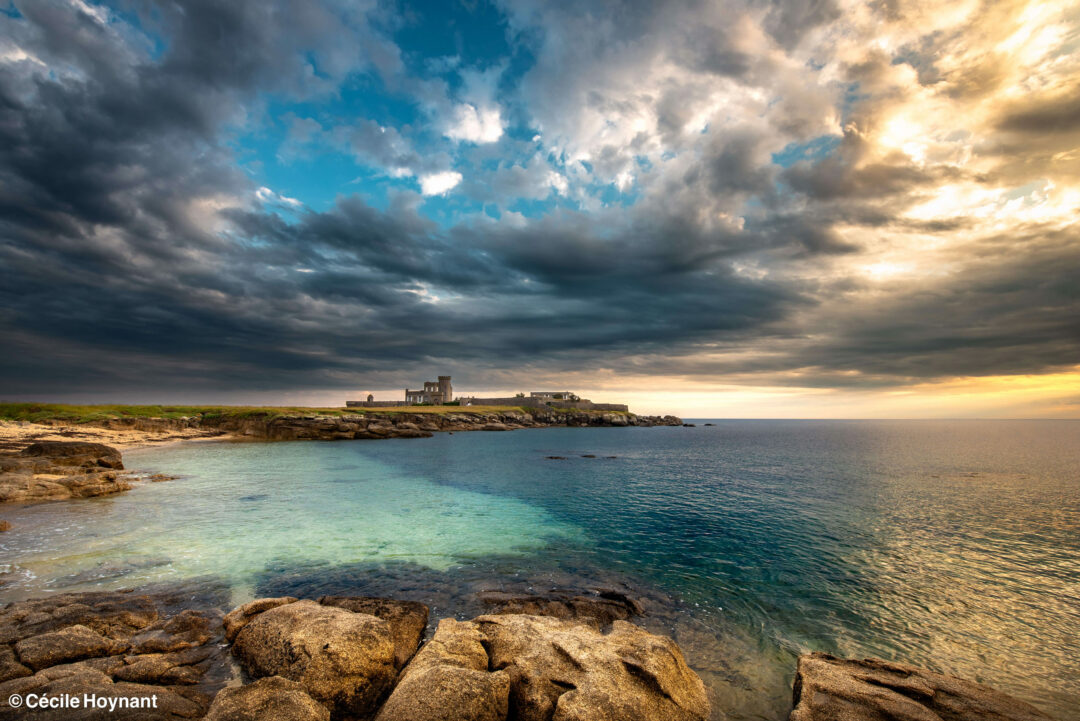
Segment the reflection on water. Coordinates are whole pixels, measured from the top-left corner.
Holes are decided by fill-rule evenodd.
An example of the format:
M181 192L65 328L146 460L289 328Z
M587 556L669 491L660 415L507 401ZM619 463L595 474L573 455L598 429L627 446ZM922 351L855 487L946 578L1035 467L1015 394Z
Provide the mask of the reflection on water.
M810 649L904 661L990 683L1069 720L1080 704L1080 422L720 422L715 427L635 429L551 429L503 434L472 433L370 443L193 444L128 453L128 466L185 475L180 481L144 485L124 496L4 510L15 530L0 536L0 599L9 600L56 590L123 587L200 577L220 578L232 587L232 603L258 595L363 593L421 600L433 606L433 616L479 614L474 591L631 586L648 601L649 627L674 636L709 687L718 717L784 719L790 706L790 683L796 654Z

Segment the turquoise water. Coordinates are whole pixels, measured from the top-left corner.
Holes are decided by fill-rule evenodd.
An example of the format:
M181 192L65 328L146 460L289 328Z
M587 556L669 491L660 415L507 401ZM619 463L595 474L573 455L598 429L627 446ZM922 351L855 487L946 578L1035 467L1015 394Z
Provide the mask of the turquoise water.
M214 579L230 589L233 603L263 594L376 593L426 601L441 615L478 613L475 590L628 587L647 599L650 627L674 635L708 685L718 719L786 718L795 656L806 649L901 660L993 684L1067 720L1080 714L1080 422L847 422L717 421L715 427L566 429L439 435L431 439L324 443L194 443L127 452L127 466L183 475L178 481L143 484L124 496L3 509L15 529L0 536L0 601L57 591Z

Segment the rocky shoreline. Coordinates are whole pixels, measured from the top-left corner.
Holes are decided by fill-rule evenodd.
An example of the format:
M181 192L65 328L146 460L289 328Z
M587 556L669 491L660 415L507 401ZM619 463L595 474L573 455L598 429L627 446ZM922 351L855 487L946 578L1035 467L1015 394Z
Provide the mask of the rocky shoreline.
M679 426L683 422L675 416L639 416L627 413L540 409L487 412L421 413L362 413L335 415L314 414L243 417L239 416L198 416L176 419L142 417L109 419L89 424L70 425L58 422L32 423L4 422L5 446L0 456L0 503L61 500L109 495L130 490L133 481L169 479L126 472L118 448L151 443L213 438L260 441L313 440L371 440L432 437L436 432L501 431L548 427ZM110 445L91 441L107 440Z
M628 621L643 613L640 605L623 593L602 591L574 597L485 593L489 612L466 621L443 617L430 638L424 640L430 610L422 603L383 598L344 596L261 598L224 613L213 607L197 607L164 593L128 591L66 594L8 604L0 610L0 720L87 721L120 717L140 721L350 721L703 721L714 717L703 685L673 641ZM986 686L900 664L874 660L844 660L817 653L799 657L790 721L879 721L886 718L931 721L1046 721L1050 718L1030 706ZM27 710L10 705L12 695L112 699L156 699L116 714L104 708Z
M209 416L174 419L140 418L118 418L99 422L102 428L122 431L129 430L145 432L199 431L211 436L217 435L256 440L368 440L429 437L437 432L504 431L548 427L580 427L681 426L682 420L674 416L639 416L631 413L582 411L547 408L522 410L509 408L501 411L468 411L441 413L371 412L336 415L311 414L303 415L282 415L269 417Z

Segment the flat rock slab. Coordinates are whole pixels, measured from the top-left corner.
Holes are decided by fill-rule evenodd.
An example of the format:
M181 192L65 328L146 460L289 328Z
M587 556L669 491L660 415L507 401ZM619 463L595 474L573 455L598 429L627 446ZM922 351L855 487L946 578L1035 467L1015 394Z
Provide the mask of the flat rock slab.
M0 609L0 644L10 644L29 637L75 625L85 626L115 640L127 640L137 632L158 620L159 612L153 599L145 595L115 592L65 594L13 603Z
M329 711L307 694L299 683L277 676L263 678L244 686L224 689L218 693L206 716L204 721L330 721Z
M103 444L77 441L40 441L30 445L21 451L20 455L25 457L44 458L50 459L51 464L59 466L78 466L107 468L117 470L124 469L119 450Z
M62 629L26 638L16 643L14 648L20 663L36 671L48 667L89 658L114 655L124 652L130 646L126 643L112 640L83 625L73 625Z
M799 657L794 687L794 708L789 717L791 721L1052 721L1050 717L1030 705L984 685L906 665L874 659L854 660L837 658L823 653L812 653Z
M177 599L167 592L145 595L121 592L92 592L67 594L9 604L0 609L0 718L67 719L144 719L148 721L200 718L231 671L226 653L217 645L221 638L220 612L215 609L174 612ZM14 693L93 694L103 698L158 696L158 708L53 709L28 711L9 709L4 700Z
M114 719L141 721L177 721L200 718L203 712L198 704L165 687L130 683L115 683L105 674L79 663L60 669L48 669L30 677L17 679L0 685L0 721L104 721ZM72 696L83 699L87 694L105 700L106 706L98 708L28 710L11 708L5 700L13 694L26 695L31 693L53 697ZM115 699L119 703L131 703L130 699L147 699L124 708L117 707L110 712L107 699Z

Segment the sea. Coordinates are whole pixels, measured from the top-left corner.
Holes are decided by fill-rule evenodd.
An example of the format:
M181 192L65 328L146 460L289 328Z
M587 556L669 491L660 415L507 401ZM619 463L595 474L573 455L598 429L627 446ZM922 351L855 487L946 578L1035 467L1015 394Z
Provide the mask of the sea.
M189 442L125 451L127 467L179 476L173 481L140 483L132 492L110 497L0 508L13 529L0 535L0 603L73 590L175 587L218 599L223 608L261 596L380 595L426 602L433 617L469 618L483 612L480 590L571 594L613 589L639 599L647 613L639 623L673 637L708 688L716 719L786 719L797 655L810 651L899 661L991 684L1064 721L1080 718L1080 421L827 421L695 419L695 427L564 428L437 434L433 438L343 442Z

